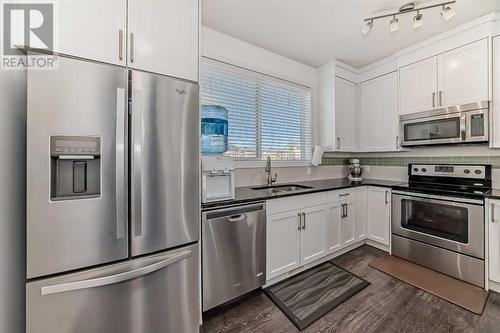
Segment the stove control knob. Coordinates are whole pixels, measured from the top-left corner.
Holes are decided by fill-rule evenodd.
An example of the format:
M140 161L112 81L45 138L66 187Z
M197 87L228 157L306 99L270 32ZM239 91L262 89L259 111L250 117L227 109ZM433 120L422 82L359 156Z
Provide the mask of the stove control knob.
M413 168L414 173L415 172L418 172L420 170L417 168Z
M421 170L422 172L426 172L428 170L426 168L422 168Z
M475 174L479 175L483 172L481 170L477 169L476 171L475 169Z
M471 173L470 172L470 170L468 169L464 169L464 173L467 174Z

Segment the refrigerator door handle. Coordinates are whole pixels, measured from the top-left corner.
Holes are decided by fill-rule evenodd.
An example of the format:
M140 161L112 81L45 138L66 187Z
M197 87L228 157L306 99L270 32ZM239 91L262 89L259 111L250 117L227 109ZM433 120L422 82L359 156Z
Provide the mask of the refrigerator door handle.
M142 92L138 90L133 90L132 95L132 150L133 148L132 157L132 189L131 194L132 198L132 222L134 226L134 236L142 236L142 157L142 121L143 123L142 114Z
M126 213L125 191L126 193L125 184L126 174L125 165L125 153L126 149L125 142L125 114L126 110L125 105L126 90L122 88L117 88L116 105L117 105L116 114L116 129L115 133L116 147L115 155L116 181L115 185L116 187L116 217L117 239L121 239L125 238L125 231L127 222Z
M91 279L65 283L55 285L45 286L41 288L41 295L43 296L78 290L86 289L114 284L143 276L154 272L176 263L192 256L192 250L187 250L168 258L144 267L121 273L113 275Z

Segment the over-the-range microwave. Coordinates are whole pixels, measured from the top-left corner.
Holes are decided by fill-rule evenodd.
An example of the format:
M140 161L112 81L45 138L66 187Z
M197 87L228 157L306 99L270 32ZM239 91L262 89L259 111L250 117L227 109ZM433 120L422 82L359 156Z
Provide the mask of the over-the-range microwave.
M400 116L400 124L401 146L429 145L436 144L451 144L479 142L488 142L489 138L489 102L478 102L454 107L450 107Z

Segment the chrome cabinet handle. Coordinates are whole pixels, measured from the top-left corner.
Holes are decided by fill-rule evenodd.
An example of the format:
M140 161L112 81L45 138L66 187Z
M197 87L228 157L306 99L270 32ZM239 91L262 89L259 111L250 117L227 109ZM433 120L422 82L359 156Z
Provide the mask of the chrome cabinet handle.
M432 94L432 107L435 108L436 106L436 94L434 91Z
M388 191L385 191L385 204L386 204L390 203L388 201Z
M300 212L296 215L298 215L298 228L299 232L301 230L302 222L302 214Z
M41 295L43 296L65 292L104 286L118 283L140 277L154 272L192 256L192 251L188 250L168 258L147 266L126 272L108 276L85 280L65 283L47 286L41 288Z
M490 213L491 217L491 223L496 223L495 218L495 204L493 203L491 203Z
M340 137L337 137L337 149L340 149L341 144L341 140Z
M135 39L135 35L134 33L130 33L130 61L133 63L135 60L135 53L134 49Z
M345 217L348 217L348 204L344 204L345 208Z
M306 213L303 212L302 215L302 230L305 230L306 228Z
M119 60L123 60L123 31L121 28L119 31Z
M116 213L117 235L117 239L121 239L125 238L125 231L127 227L127 213L126 192L128 192L125 181L127 177L126 162L125 158L128 147L127 149L125 126L126 100L126 92L124 88L118 88L117 91L116 101L117 105L116 112L116 132L115 136L116 144L115 157L116 179L115 192L116 190Z
M440 89L439 94L439 106L443 106L442 99L442 92Z
M341 204L341 218L345 218L346 217L345 210L345 205L347 204Z

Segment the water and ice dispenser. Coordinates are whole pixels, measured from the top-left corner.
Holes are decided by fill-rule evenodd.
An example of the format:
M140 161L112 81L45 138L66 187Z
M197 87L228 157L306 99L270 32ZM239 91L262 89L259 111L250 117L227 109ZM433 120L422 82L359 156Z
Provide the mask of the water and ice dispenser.
M50 136L50 143L51 169L51 184L50 195L52 201L76 199L95 198L100 196L101 181L100 177L101 159L101 139L97 137L85 136Z

